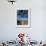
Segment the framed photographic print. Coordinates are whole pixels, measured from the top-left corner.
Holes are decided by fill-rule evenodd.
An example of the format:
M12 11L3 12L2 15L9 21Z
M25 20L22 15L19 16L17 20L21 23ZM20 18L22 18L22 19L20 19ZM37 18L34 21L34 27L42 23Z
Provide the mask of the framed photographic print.
M32 9L29 8L17 8L16 11L16 27L30 27L31 22L30 24L31 18L30 20L31 16L30 10Z

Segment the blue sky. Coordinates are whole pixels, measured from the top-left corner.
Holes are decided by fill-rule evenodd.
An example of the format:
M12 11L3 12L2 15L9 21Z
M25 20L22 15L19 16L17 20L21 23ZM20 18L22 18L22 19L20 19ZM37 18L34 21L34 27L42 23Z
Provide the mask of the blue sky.
M28 10L18 10L17 13L17 20L28 20Z
M18 16L17 19L18 20L28 20L28 17L23 16L22 18L22 16Z
M28 10L18 10L17 13L17 18L28 18Z

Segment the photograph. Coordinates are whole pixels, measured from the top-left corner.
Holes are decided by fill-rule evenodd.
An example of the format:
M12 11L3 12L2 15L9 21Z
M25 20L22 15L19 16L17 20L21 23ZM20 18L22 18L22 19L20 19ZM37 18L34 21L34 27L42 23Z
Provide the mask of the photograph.
M28 27L30 24L30 9L28 8L19 8L21 9L17 9L17 27Z
M28 25L28 10L17 10L17 25Z

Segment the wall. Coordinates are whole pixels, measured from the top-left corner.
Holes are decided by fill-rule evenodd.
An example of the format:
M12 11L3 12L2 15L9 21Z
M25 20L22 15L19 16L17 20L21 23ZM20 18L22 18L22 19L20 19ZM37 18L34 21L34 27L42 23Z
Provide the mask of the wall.
M32 39L35 40L39 41L42 40L46 40L45 34L46 36L46 30L45 32L46 28L46 20L45 22L46 18L46 12L45 14L46 10L46 5L45 7L46 3L45 5L45 0L17 0L16 4L15 2L13 6L10 2L7 2L7 0L0 0L0 40L12 40L10 39L15 40L16 38L18 33L20 32L24 32L30 34ZM31 28L16 28L16 14L15 16L16 12L15 14L16 11L16 8L31 8Z

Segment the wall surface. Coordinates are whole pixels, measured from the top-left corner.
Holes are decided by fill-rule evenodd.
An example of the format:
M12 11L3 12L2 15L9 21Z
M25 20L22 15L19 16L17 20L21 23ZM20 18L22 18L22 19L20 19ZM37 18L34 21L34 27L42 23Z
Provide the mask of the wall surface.
M17 0L17 2L12 5L11 3L6 0L0 0L0 40L15 40L19 32L24 32L29 34L30 36L31 34L30 38L31 36L31 39L39 41L42 40L46 40L46 1L44 0ZM15 16L16 12L16 8L31 8L31 28L16 28L16 14Z

